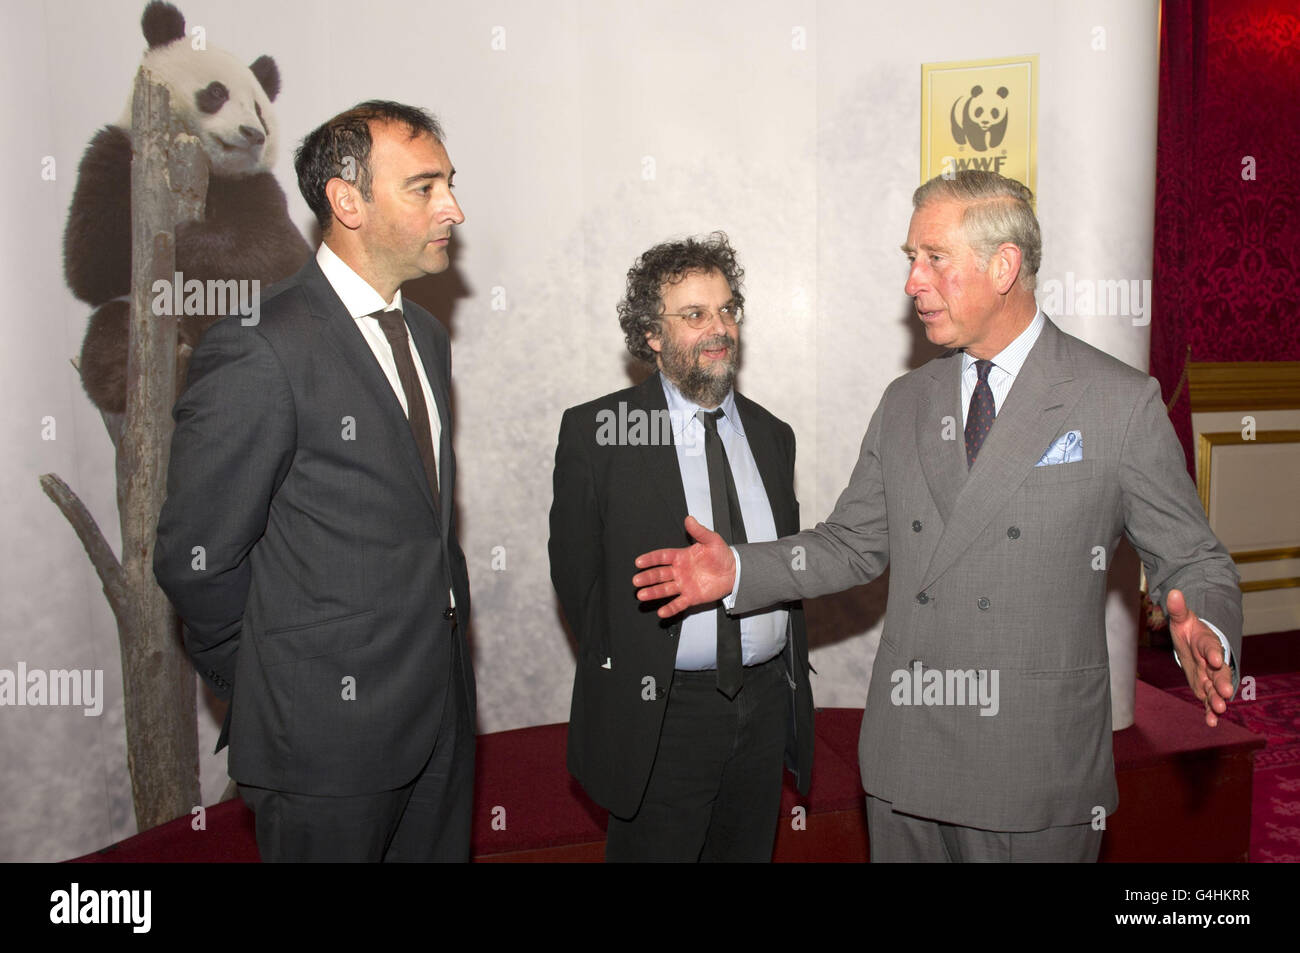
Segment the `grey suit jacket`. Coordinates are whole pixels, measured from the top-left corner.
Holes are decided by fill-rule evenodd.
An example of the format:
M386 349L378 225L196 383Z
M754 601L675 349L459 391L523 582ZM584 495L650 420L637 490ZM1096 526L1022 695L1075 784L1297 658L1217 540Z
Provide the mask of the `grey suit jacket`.
M742 570L735 611L838 591L874 578L891 564L887 614L866 705L859 748L863 786L904 813L988 830L1019 831L1091 821L1095 808L1116 809L1104 606L1108 563L1123 533L1145 564L1153 599L1178 587L1195 613L1220 627L1240 660L1241 598L1235 566L1208 526L1154 380L1056 328L1049 319L1014 383L973 468L967 472L960 402L960 352L947 354L892 382L873 415L852 477L830 517L815 528L773 543L739 547ZM1082 433L1083 460L1036 468L1043 451L1071 429ZM804 563L791 559L793 546L804 546ZM940 681L943 690L913 692Z
M197 669L220 696L233 697L229 719L231 776L244 784L321 795L352 795L396 788L417 777L434 746L450 678L464 678L472 711L475 684L463 636L471 602L465 560L457 540L454 502L455 472L449 411L450 350L447 332L429 313L407 300L405 314L437 403L441 424L439 512L435 505L406 415L364 338L312 257L297 275L273 289L262 306L260 325L245 328L235 316L209 328L192 357L187 386L176 406L167 498L160 517L154 559L156 576L186 624L185 643ZM454 590L459 627L443 618ZM459 643L461 665L453 666L453 641Z

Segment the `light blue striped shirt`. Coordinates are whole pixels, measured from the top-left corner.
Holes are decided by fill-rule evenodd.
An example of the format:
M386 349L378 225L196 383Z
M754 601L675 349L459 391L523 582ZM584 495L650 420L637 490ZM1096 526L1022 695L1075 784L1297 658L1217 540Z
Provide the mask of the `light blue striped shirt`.
M1001 410L1003 403L1027 357L1043 329L1045 318L1041 310L1037 310L1034 317L1024 331L1003 350L993 358L993 365L988 376L988 381L995 403L995 413ZM964 427L972 394L978 379L978 374L975 365L976 359L966 352L962 352L961 404Z

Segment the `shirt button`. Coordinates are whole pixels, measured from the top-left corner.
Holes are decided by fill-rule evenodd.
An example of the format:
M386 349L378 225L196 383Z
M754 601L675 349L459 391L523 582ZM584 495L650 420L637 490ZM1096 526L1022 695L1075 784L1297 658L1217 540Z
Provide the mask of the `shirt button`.
M980 610L988 610L991 606L990 600L986 597L980 597L977 602L977 605Z
M1020 537L1021 533L1018 527L1014 526L1008 528L1007 533L1008 538L1013 539L1017 539Z
M914 520L911 525L912 530L915 532L920 532L923 527L921 521L917 520Z
M923 605L927 604L929 601L929 596L924 592L920 592L916 598L917 602Z

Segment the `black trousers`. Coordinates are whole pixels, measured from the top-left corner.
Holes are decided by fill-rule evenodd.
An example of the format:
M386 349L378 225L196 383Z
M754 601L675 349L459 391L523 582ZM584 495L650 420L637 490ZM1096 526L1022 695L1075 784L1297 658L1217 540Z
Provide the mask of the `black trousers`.
M731 701L716 689L716 672L675 671L669 691L659 746L642 804L634 817L625 820L610 815L606 848L607 862L770 862L779 818L787 730L793 715L791 692L783 657L745 669L743 688Z
M307 861L312 862L467 862L469 858L475 747L474 720L461 674L459 640L453 639L452 662L439 733L433 751L419 776L399 789L355 796L332 797L286 792L240 784L240 795L255 813L256 838L263 862Z

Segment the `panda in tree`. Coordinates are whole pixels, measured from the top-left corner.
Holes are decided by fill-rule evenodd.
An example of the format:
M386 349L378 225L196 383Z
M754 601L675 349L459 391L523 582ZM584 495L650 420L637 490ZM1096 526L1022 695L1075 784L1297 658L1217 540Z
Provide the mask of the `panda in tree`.
M226 51L195 48L186 35L184 16L173 4L153 0L142 14L142 30L148 46L141 63L169 90L171 113L199 140L211 166L203 220L181 223L176 230L176 269L189 281L258 279L263 288L296 272L310 255L310 249L288 215L285 195L271 172L277 142L275 118L270 105L280 91L279 71L273 59L263 54L248 67ZM76 298L95 306L83 343L80 364L83 385L95 405L105 412L119 414L125 410L131 261L131 104L129 99L122 120L99 131L90 142L80 165L64 237L65 277ZM224 315L202 315L181 318L180 344L194 347L207 327Z

